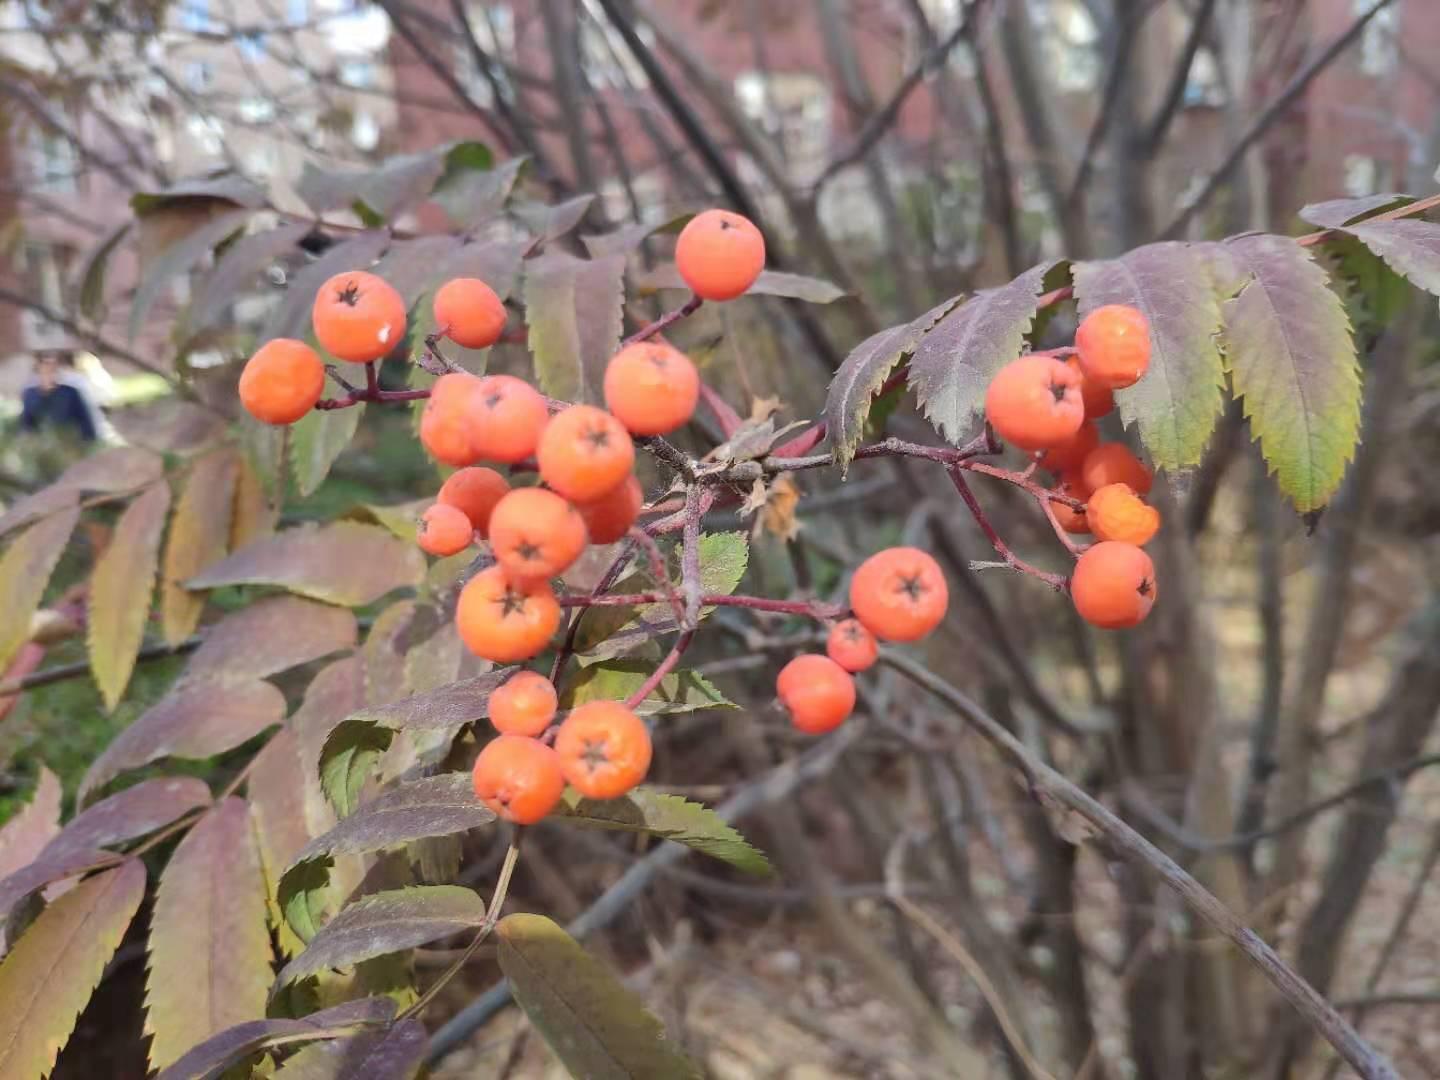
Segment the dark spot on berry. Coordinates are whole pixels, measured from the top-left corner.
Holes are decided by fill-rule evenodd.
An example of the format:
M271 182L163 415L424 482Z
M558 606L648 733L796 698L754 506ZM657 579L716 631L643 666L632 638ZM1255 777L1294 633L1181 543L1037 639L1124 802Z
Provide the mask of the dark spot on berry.
M901 574L898 578L895 591L906 594L907 598L913 602L918 602L928 590L918 574L912 575Z
M502 617L506 617L516 614L523 614L527 599L525 595L511 588L507 588L504 594L496 601L500 604Z
M657 368L663 369L668 366L668 359L660 350L650 350L647 354L648 361Z
M604 426L597 426L588 429L582 433L581 437L584 442L588 443L594 452L608 447L610 442L610 433Z
M853 643L862 640L861 628L855 625L850 625L845 628L844 633L845 638Z
M725 231L737 228L738 226L726 218L721 218L719 224L720 231Z
M581 755L582 762L589 771L593 771L607 765L609 760L605 752L605 739L601 738L597 740L586 739Z
M1054 399L1057 404L1063 401L1067 392L1068 387L1061 383L1056 382L1052 382L1049 387Z
M537 545L532 543L527 540L522 540L516 545L515 550L516 554L522 559L528 561L532 561L540 558L542 554L542 549Z
M337 302L353 307L357 305L360 298L360 292L358 286L352 282L347 282L344 286L337 294L336 298Z
M483 404L488 409L495 409L504 399L503 393L496 391L491 391L484 399Z
M1154 587L1151 579L1145 578L1139 584L1137 588L1137 593L1141 596L1149 596Z

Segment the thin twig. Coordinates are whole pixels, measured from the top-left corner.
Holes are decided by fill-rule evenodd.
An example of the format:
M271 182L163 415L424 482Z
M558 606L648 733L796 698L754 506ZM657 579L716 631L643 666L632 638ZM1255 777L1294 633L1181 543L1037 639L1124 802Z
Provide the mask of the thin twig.
M959 466L951 466L948 471L954 485L984 534L1008 568L1036 577L1057 591L1063 593L1068 590L1068 580L1065 576L1042 570L1017 557L1000 536L971 490ZM976 569L984 568L984 564L974 563Z
M702 305L703 301L699 296L692 295L681 307L666 313L621 341L622 348L645 341L658 334L673 324L691 315Z

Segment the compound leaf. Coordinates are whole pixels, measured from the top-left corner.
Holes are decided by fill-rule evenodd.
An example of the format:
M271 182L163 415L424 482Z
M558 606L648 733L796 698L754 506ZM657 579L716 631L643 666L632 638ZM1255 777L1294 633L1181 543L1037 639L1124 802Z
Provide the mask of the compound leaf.
M554 251L527 262L523 288L530 347L540 388L548 395L568 401L596 403L601 400L601 384L606 363L618 348L622 326L624 256L616 255L587 260Z
M363 403L346 409L312 410L291 426L289 444L291 469L300 495L306 497L314 493L325 480L336 459L350 444L366 409Z
M625 700L642 686L653 670L654 664L637 660L617 659L581 668L567 684L561 700L561 708L570 709L593 700ZM697 671L685 670L670 673L634 710L641 716L682 713L712 708L738 708Z
M1350 225L1345 230L1357 238L1384 261L1395 272L1433 295L1440 295L1440 226L1417 218Z
M123 513L105 550L97 562L90 583L90 599L87 626L87 641L91 670L108 709L116 708L132 673L150 610L160 545L170 501L170 488L162 481L141 494Z
M751 874L768 875L773 871L767 858L712 809L679 796L660 792L642 786L617 799L600 801L581 798L569 790L553 818L558 822L621 831L643 833L685 845Z
M263 678L355 646L358 637L357 623L352 611L294 596L267 597L230 614L207 629L204 641L186 666L186 678L207 677L236 679Z

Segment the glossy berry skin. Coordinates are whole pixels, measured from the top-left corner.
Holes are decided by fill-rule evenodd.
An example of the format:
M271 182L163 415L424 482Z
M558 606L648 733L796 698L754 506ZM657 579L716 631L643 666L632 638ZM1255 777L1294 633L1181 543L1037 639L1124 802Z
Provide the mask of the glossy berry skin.
M430 455L443 464L460 467L472 465L480 458L472 437L480 412L480 379L468 373L458 372L444 375L433 385L421 417L419 432L422 444Z
M1107 305L1095 309L1085 316L1077 329L1075 341L1080 366L1088 380L1099 386L1113 390L1133 385L1146 373L1151 355L1151 342L1148 320L1138 309L1124 305Z
M821 734L837 728L853 711L855 700L854 680L850 673L829 657L816 654L802 654L789 661L779 674L776 685L777 697L789 714L792 724L806 734Z
M477 466L458 469L445 481L437 495L437 502L459 509L468 517L474 530L483 537L488 536L489 521L495 506L511 489L507 480L493 469Z
M312 321L317 340L326 351L338 359L354 363L363 363L382 359L395 349L404 337L407 319L404 300L394 288L378 276L364 271L352 271L333 276L319 288L312 310Z
M749 289L764 268L766 255L763 235L747 217L724 210L712 209L698 214L683 229L677 242L675 256L677 270L695 295L705 300L726 301L738 297Z
M1056 446L1075 436L1085 418L1079 377L1063 363L1048 356L1025 356L1011 362L1001 369L990 382L985 399L986 418L1001 438L1023 450L1036 451Z
M1153 561L1137 546L1108 540L1091 546L1078 559L1070 583L1071 596L1077 611L1087 622L1104 629L1118 629L1132 627L1145 620L1158 596Z
M479 459L511 464L520 462L534 455L542 433L549 420L549 410L545 397L522 379L506 375L488 375L478 380L477 399L478 405L471 434L472 447Z
M663 342L645 341L626 346L609 361L604 380L604 394L607 407L632 435L665 435L689 422L698 402L700 382L696 367L685 354Z
M1122 443L1107 443L1098 447L1087 456L1081 470L1081 477L1086 487L1093 491L1115 483L1125 484L1142 496L1150 491L1153 483L1153 473Z
M501 818L523 825L539 822L554 809L563 794L565 783L558 756L554 750L534 739L518 735L502 734L489 742L481 751L472 770L472 782L476 796Z
M540 736L550 725L558 709L557 691L549 679L535 671L520 671L491 693L488 702L488 713L491 724L499 733L532 737Z
M613 701L590 701L574 709L562 723L555 739L555 747L565 779L584 797L596 799L612 799L624 795L644 779L651 761L653 743L644 722L626 705Z
M1115 404L1112 390L1093 381L1084 378L1084 374L1077 356L1071 356L1065 364L1081 376L1081 392L1085 410L1085 415L1088 420L1095 420L1105 416L1113 411Z
M305 343L291 339L275 339L261 346L247 362L239 379L238 392L243 407L255 418L269 424L282 425L294 423L310 411L323 392L325 377L323 362L318 354Z
M572 405L554 416L543 431L536 453L541 477L548 486L566 498L576 502L592 502L610 493L631 474L634 462L634 448L630 435L616 418L604 410L585 405Z
M1110 484L1095 491L1088 499L1087 514L1092 531L1099 540L1124 542L1139 547L1149 542L1158 530L1161 522L1159 511L1143 502L1127 484Z
M436 503L427 509L422 516L417 531L417 542L422 549L433 556L446 557L456 554L468 547L473 539L474 527L466 514L457 508L440 503Z
M831 630L827 638L826 651L828 657L849 673L863 672L873 666L878 657L878 646L874 637L857 619L851 618L837 623Z
M490 520L489 542L498 564L512 580L520 582L557 576L574 563L586 547L587 535L583 519L574 506L553 492L532 486L513 490L496 505Z
M463 347L478 349L491 347L499 339L506 323L507 315L503 303L495 292L482 280L475 278L456 278L445 283L436 292L432 307L437 331Z
M1087 512L1083 510L1077 510L1063 503L1051 501L1050 507L1057 521L1065 531L1074 534L1086 534L1091 531ZM1083 501L1089 497L1089 490L1079 478L1072 475L1064 475L1053 489L1060 493Z
M576 508L584 520L591 544L606 544L613 543L624 537L636 520L643 505L643 491L637 478L633 474L610 492L595 501L576 504Z
M501 566L493 566L475 575L461 590L456 611L456 626L462 641L473 654L496 663L511 663L529 659L544 649L560 624L561 611L552 591L545 581L522 584L510 582Z
M926 552L915 548L897 547L879 552L865 560L855 572L850 585L850 602L855 616L868 631L881 640L905 642L918 640L933 630L943 620L948 604L948 588L941 566Z
M1088 456L1100 443L1098 430L1093 422L1087 419L1071 438L1042 452L1039 458L1039 466L1058 476L1073 471L1079 471Z

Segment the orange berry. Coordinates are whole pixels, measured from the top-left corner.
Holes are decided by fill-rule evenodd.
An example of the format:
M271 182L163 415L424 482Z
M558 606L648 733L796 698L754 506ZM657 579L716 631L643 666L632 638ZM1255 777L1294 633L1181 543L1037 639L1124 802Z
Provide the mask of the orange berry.
M1100 541L1119 541L1139 547L1147 543L1159 529L1161 519L1158 510L1145 504L1128 485L1116 483L1104 486L1088 497L1087 514L1093 532Z
M1086 487L1095 492L1110 484L1120 483L1126 484L1139 494L1147 494L1152 487L1153 474L1123 443L1108 443L1095 448L1087 456L1081 469L1081 476Z
M468 516L458 508L441 503L436 503L428 508L421 517L417 533L417 541L420 547L429 554L441 557L453 556L468 547L473 539L474 527Z
M495 292L482 280L475 278L457 278L446 282L436 292L433 302L433 313L438 332L465 348L488 348L498 340L505 326L507 315L503 303Z
M497 731L506 734L537 737L548 728L558 709L558 695L552 681L537 672L526 670L517 673L490 694L487 707L490 721Z
M1099 419L1113 411L1115 404L1112 390L1096 382L1085 378L1077 356L1071 356L1065 364L1081 376L1081 392L1087 420Z
M1067 440L1043 451L1039 459L1039 465L1057 476L1081 468L1088 454L1100 444L1098 429L1092 421L1085 420L1074 435Z
M512 580L522 581L553 578L572 565L584 550L587 540L585 523L575 507L555 493L538 487L516 489L505 495L495 507L490 520L489 542L498 563Z
M608 494L631 474L634 461L634 448L630 435L615 417L602 409L586 405L572 405L554 416L542 432L536 453L541 477L549 487L575 502L593 502Z
M643 492L639 481L632 473L627 479L598 500L577 504L576 508L584 520L591 544L606 544L615 542L625 536L637 518L643 503Z
M827 638L826 649L828 657L845 670L852 673L868 670L876 661L878 656L878 646L874 637L857 619L852 618L836 623Z
M317 340L327 352L339 359L356 363L363 363L382 359L398 346L404 337L407 320L405 302L399 293L379 276L363 271L351 271L333 276L319 288L312 310L312 321Z
M437 502L460 509L470 519L473 529L483 537L488 535L489 520L496 504L510 491L510 484L500 474L489 468L474 466L459 469L444 482L437 495Z
M652 758L651 738L643 721L626 705L613 701L590 701L574 709L561 725L555 740L555 747L565 779L584 797L598 799L613 799L623 795L645 778Z
M776 687L777 696L790 715L792 725L806 734L820 734L834 729L850 715L854 707L856 694L853 676L830 657L814 654L802 654L789 661L778 675Z
M477 396L479 409L473 419L471 442L479 458L510 464L522 461L534 454L542 432L550 418L546 398L522 379L506 375L489 375L480 379Z
M461 590L456 611L456 625L461 639L473 654L496 663L509 663L529 659L542 651L559 626L561 611L549 584L543 580L522 584L511 582L501 567L495 566L479 572Z
M917 548L895 547L874 554L862 563L853 576L850 588L850 602L856 618L878 639L890 641L915 641L931 632L943 620L948 604L948 589L943 572L932 556Z
M683 229L677 241L675 256L677 270L695 295L705 300L722 301L733 299L748 291L765 266L765 241L758 228L747 217L720 209L711 209L696 215Z
M1089 547L1078 560L1070 582L1071 596L1077 611L1085 620L1100 628L1115 629L1131 627L1139 623L1149 614L1158 593L1153 564L1149 556L1135 545L1107 540Z
M518 735L502 734L489 742L478 755L472 771L472 782L476 796L500 817L518 824L532 824L545 818L561 799L565 784L558 756L554 750L534 739Z
M685 354L663 342L647 341L634 344L621 350L609 361L604 380L604 397L609 409L633 435L664 435L684 425L693 415L699 396L699 377L695 366Z
M987 419L1002 439L1026 451L1040 450L1059 445L1075 435L1085 418L1079 376L1063 363L1050 356L1023 356L1006 365L992 378L986 393L985 406Z
M1145 374L1152 353L1148 319L1138 309L1125 305L1107 305L1095 309L1085 316L1078 327L1075 340L1080 366L1088 380L1103 388L1116 389L1131 386Z
M481 380L474 375L458 372L441 376L432 387L421 417L419 432L422 445L438 462L453 466L470 466L480 458L472 436L480 409L479 398Z
M1051 501L1050 506L1058 522L1065 531L1076 534L1085 534L1091 531L1087 513L1085 509L1077 510L1063 503ZM1089 497L1089 490L1077 476L1066 474L1055 486L1054 491L1083 501Z
M280 425L293 423L310 411L323 392L325 376L323 363L319 355L305 343L291 339L276 339L263 344L246 363L238 382L238 393L243 406L252 416L266 423Z

